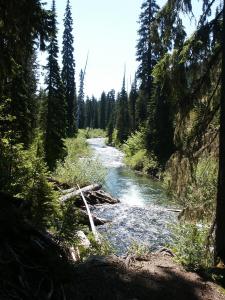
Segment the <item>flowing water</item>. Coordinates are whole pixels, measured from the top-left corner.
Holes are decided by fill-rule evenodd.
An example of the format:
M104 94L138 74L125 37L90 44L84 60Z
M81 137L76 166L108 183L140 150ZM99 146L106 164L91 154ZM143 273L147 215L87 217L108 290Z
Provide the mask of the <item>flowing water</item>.
M117 254L124 254L133 245L142 245L153 250L157 249L166 244L171 240L171 235L169 225L175 222L178 214L167 210L169 204L169 200L166 195L160 184L143 175L139 175L125 166L123 162L123 153L114 147L106 146L103 138L88 139L88 142L94 150L95 155L107 169L107 174L104 185L104 189L115 197L117 197L121 202L115 205L103 205L95 207L93 211L97 216L112 221L102 226L98 226L98 231L106 237L115 250Z

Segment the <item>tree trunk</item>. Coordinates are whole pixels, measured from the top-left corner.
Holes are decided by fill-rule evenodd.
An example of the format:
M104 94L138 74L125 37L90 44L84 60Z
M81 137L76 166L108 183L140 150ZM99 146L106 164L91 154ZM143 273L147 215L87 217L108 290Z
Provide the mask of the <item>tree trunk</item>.
M70 188L72 189L64 190L63 189L62 193L67 195L64 196L62 196L58 199L62 202L64 202L77 196L80 195L80 191L75 188ZM81 189L82 192L85 193L92 191L93 191L97 190L101 188L101 185L97 184L93 184L88 186L87 186Z
M216 257L221 259L225 263L225 0L224 0L223 15L223 22L222 45L222 72L221 95L221 100L220 107L221 105L220 114L220 124L219 145L219 161L218 184L217 198L216 219L216 234L215 253Z

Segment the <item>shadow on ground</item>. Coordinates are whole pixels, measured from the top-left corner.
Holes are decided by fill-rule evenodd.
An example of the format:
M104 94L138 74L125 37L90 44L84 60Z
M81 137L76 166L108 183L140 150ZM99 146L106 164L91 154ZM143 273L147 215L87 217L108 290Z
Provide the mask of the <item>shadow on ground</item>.
M39 231L30 224L24 218L15 199L0 193L0 300L14 299L31 300L35 299L70 300L147 300L166 299L174 300L178 299L185 300L225 300L225 295L221 294L215 284L205 281L197 274L188 272L173 262L171 257L159 254L136 258L129 257L124 259L115 256L101 257L93 257L81 264L75 264L70 261L68 251L57 243L48 233Z

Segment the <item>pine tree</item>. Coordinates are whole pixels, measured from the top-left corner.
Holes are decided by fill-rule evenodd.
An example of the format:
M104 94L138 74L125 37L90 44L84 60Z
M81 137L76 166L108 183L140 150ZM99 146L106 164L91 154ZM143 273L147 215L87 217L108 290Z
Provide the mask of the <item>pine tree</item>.
M73 55L74 50L73 43L74 39L72 34L73 26L73 22L71 12L70 2L71 1L67 0L67 4L65 13L64 24L63 42L62 57L63 58L62 79L65 89L65 93L67 109L67 137L73 137L77 130L76 125L76 110L77 106L76 95L75 72L75 61Z
M108 126L109 122L111 122L112 119L112 127L114 124L114 118L115 102L115 91L113 88L109 93L108 91L106 102L106 126Z
M47 70L47 76L46 80L48 97L47 102L47 119L45 141L45 149L46 159L49 169L52 170L55 168L57 160L61 160L65 157L66 153L63 138L65 138L66 129L67 125L66 120L66 107L64 94L64 90L62 82L60 75L60 71L58 63L58 46L57 39L56 16L55 1L53 0L52 7L51 24L52 34L48 48L48 63L46 68Z
M99 120L99 126L101 129L105 129L106 127L106 101L107 101L105 92L104 91L101 95L100 101L100 105Z
M93 128L99 128L98 117L98 104L97 100L93 95L91 101L92 102L93 116Z
M37 45L39 39L42 50L49 31L48 23L49 19L48 14L42 7L41 2L32 0L28 2L23 0L19 1L12 0L1 5L0 14L1 24L5 24L1 26L0 37L0 96L1 100L6 99L11 99L9 111L15 117L15 121L10 125L14 126L10 130L14 131L14 143L22 143L27 148L32 141L33 131L35 124L35 103L36 81L35 75L36 71L35 54L35 41Z
M0 129L0 190L4 190L13 195L13 190L8 188L16 183L17 179L21 182L21 178L18 179L16 175L21 176L21 158L23 151L29 147L32 141L36 124L36 83L37 79L35 74L37 73L35 51L38 47L43 51L50 32L49 23L49 12L43 9L41 2L32 0L28 1L23 0L19 1L13 0L1 2L0 15L0 23L2 24L0 32Z
M84 73L82 69L81 68L80 75L80 82L78 95L77 116L77 122L78 126L76 126L80 129L83 129L85 126L85 107L84 96L85 98L84 91Z
M118 96L117 105L118 105L117 110L117 119L116 123L117 133L117 140L121 143L123 143L128 138L129 132L129 121L128 102L128 98L127 93L125 87L125 74L124 77L121 91Z
M91 99L88 97L86 98L85 107L85 128L93 128L93 111Z
M136 112L138 125L142 124L146 120L147 116L147 108L150 97L151 99L152 87L152 70L158 59L158 48L154 42L151 30L151 25L155 19L155 16L159 8L155 0L147 0L143 2L141 8L142 12L141 12L139 20L140 24L140 28L138 31L139 39L137 45L137 61L139 62L139 66L137 72L137 79L139 79L140 83L139 97L138 97L136 105Z
M133 83L131 87L131 91L130 92L128 101L129 109L130 127L131 132L134 132L137 128L136 111L136 104L138 96L137 85L136 75Z

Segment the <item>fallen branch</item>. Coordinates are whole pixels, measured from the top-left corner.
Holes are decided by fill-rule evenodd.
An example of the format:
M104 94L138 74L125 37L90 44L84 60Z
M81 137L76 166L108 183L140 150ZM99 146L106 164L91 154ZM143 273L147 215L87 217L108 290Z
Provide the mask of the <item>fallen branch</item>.
M180 213L184 210L182 209L166 209L167 211Z
M62 202L64 202L79 195L80 193L80 191L75 188L71 188L73 189L70 189L62 191L63 194L67 193L66 194L66 195L60 197L59 200ZM101 188L101 185L95 184L92 185L90 185L85 187L81 189L79 189L83 192L81 193L86 193L88 192L97 190Z
M96 241L100 242L100 237L96 229L91 213L89 207L82 191L79 186L78 184L79 191L84 202L85 206L86 207L89 218L90 223L91 227L91 229L96 240Z

